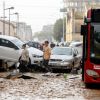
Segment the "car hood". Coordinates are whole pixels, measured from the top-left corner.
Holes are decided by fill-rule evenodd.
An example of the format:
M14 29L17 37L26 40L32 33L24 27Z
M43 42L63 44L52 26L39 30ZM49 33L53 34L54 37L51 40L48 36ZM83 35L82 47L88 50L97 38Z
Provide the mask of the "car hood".
M29 53L37 55L41 55L39 56L43 55L43 52L41 50L31 47L28 48Z
M65 60L69 60L73 59L73 58L72 54L71 56L65 55L51 55L50 59L54 59Z

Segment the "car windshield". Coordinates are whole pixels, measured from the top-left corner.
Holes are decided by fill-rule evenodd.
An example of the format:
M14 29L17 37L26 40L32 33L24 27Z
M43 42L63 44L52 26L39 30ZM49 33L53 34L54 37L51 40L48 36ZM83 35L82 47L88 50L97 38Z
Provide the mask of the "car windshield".
M72 55L72 49L70 48L57 47L56 47L52 49L52 54L55 55Z
M12 39L14 40L10 40L19 48L22 48L22 45L25 43L18 39Z

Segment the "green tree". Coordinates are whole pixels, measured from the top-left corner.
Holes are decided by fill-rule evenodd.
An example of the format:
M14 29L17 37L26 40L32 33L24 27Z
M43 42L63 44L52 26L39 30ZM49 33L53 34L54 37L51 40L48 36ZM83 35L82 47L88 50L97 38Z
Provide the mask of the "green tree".
M54 27L54 34L53 34L55 39L60 42L62 37L63 37L63 19L59 19L55 22ZM65 22L66 19L64 17L64 34L66 31L66 20Z

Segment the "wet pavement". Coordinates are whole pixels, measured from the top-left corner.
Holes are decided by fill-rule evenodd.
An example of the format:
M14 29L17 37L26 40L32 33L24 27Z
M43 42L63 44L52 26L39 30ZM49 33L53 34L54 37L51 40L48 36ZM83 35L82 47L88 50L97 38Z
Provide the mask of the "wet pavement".
M41 73L27 73L23 74L24 78L26 76L32 77L29 79L25 79L22 77L19 78L14 76L9 79L6 79L6 77L10 74L8 73L0 73L0 100L100 100L100 89L86 89L84 84L81 80L81 75L74 75L66 74L48 73L47 74Z

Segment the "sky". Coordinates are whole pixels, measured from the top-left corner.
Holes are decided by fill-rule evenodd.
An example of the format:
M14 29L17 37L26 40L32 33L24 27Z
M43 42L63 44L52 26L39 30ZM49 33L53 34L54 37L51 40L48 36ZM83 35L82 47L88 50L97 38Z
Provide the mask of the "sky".
M29 25L31 25L33 33L36 32L41 31L43 26L43 25L54 24L56 20L62 17L62 13L60 12L60 8L62 8L63 4L63 0L0 0L0 17L3 16L3 1L5 1L5 8L11 7L12 6L16 8L13 10L11 10L11 14L12 13L18 12L19 14L19 21L24 22L25 22ZM15 20L16 22L17 17L15 15L11 15L11 20L13 21ZM8 12L6 9L5 14L6 12L6 16L8 16Z

